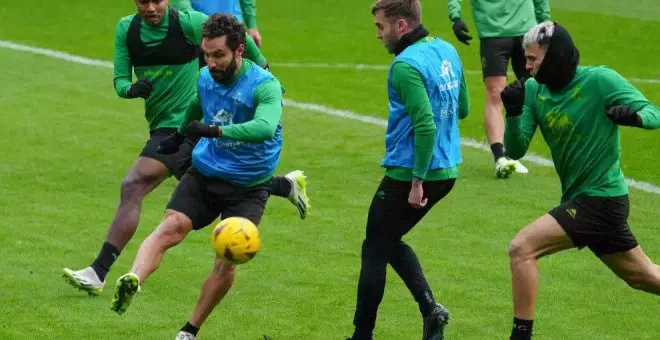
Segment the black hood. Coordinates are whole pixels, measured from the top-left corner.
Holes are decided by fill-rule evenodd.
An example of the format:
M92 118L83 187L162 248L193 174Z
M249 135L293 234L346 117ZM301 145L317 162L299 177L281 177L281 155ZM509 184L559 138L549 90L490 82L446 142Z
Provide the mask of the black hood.
M580 54L571 37L567 30L555 22L554 31L552 36L549 41L544 59L535 77L537 82L546 85L551 92L559 91L569 84L574 77L579 64ZM544 44L543 40L540 44Z

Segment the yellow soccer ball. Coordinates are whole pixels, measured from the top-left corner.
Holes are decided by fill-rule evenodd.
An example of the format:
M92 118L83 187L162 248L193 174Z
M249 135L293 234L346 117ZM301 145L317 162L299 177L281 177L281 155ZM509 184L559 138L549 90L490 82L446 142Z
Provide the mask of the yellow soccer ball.
M214 229L211 236L212 247L220 257L234 264L241 264L249 261L256 256L261 246L261 242L258 230L255 224L243 217L230 217L221 221Z

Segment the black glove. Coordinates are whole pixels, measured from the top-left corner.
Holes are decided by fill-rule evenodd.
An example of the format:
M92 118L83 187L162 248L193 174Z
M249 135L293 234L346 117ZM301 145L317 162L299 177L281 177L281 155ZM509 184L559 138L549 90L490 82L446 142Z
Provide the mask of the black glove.
M150 95L153 89L153 85L148 78L141 78L130 86L128 93L129 98L138 98L136 97L146 98Z
M216 126L208 125L204 124L199 121L193 121L185 128L185 132L188 137L194 139L201 137L208 137L212 138L221 136L221 132L220 128Z
M453 20L453 25L452 27L455 35L459 41L467 45L469 45L469 40L473 40L471 36L467 34L469 31L467 26L462 19L458 18Z
M500 94L503 104L505 108L507 118L521 116L525 97L525 83L526 79L519 79L505 87Z
M642 127L643 123L640 116L634 112L634 111L630 106L624 105L620 105L618 106L614 106L608 109L606 113L609 119L613 121L615 124L625 126Z
M162 140L161 141L157 150L158 153L167 154L171 154L175 153L179 150L180 146L185 140L185 136L181 135L181 134L177 132Z

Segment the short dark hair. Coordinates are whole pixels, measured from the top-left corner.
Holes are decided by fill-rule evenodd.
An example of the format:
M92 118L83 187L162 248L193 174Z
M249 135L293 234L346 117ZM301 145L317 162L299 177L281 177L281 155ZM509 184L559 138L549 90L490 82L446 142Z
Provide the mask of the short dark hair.
M375 15L377 11L383 10L385 17L391 20L394 20L402 18L406 20L411 24L419 24L421 21L421 5L419 0L378 0L372 7L371 12Z
M236 51L240 45L246 43L246 32L244 26L232 15L216 13L208 17L208 18L203 25L202 34L202 38L212 39L226 36L227 41L227 45L232 51Z

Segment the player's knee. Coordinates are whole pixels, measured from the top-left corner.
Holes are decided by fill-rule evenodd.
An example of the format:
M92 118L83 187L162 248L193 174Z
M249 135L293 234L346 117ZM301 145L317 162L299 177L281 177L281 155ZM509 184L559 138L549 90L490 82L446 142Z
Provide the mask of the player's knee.
M510 243L508 247L508 252L510 260L512 263L524 261L530 257L531 252L529 248L522 238L516 236Z
M235 270L236 266L226 261L219 259L217 261L216 259L214 266L213 273L219 277L224 277L231 276L235 275Z
M122 181L121 186L121 201L138 200L142 200L145 194L148 185L148 181L146 178L136 175L129 175Z
M189 218L182 213L171 210L167 210L166 215L161 225L155 232L156 236L165 245L169 247L176 245L182 241L191 229L191 223Z
M500 94L501 90L500 89L496 89L498 90L487 91L487 97L486 95L487 103L492 105L495 104L501 104L501 99Z
M505 86L504 85L506 84L492 83L487 83L486 86L486 99L488 103L494 104L501 103L501 99L500 95Z
M362 244L362 256L364 262L364 259L370 259L375 257L379 257L386 253L388 249L383 241L375 238L366 238ZM391 250L392 248L388 248Z

